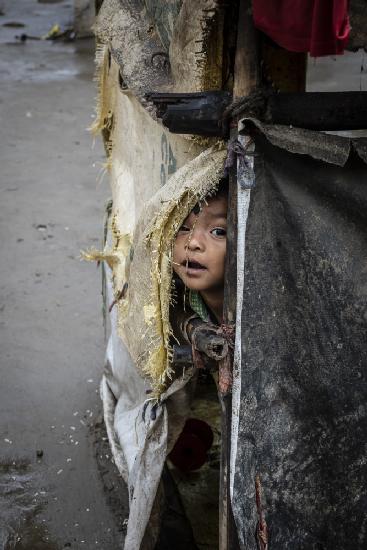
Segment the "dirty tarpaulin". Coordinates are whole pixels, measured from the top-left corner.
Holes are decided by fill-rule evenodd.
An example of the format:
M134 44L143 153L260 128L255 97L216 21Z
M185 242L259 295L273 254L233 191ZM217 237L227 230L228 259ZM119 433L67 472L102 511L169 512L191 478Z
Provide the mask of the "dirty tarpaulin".
M102 381L101 388L106 426L115 462L128 485L130 512L124 550L132 550L154 548L159 531L159 499L156 495L159 488L164 462L181 432L189 412L195 381L195 369L189 368L176 379L171 371L169 338L171 333L169 318L169 308L172 301L172 271L171 256L174 237L182 223L197 202L215 190L223 174L226 150L219 145L205 151L180 169L170 178L169 182L156 193L143 210L136 226L131 250L127 254L126 272L128 285L128 291L111 310L111 336L108 343L105 372ZM106 262L109 303L113 302L113 274ZM114 235L110 232L103 256L109 258Z
M246 120L244 125L252 136L255 152L255 188L239 190L239 203L245 193L248 206L247 218L239 211L239 223L245 226L245 243L243 263L237 266L244 290L238 298L241 316L241 340L237 339L233 402L234 429L232 434L231 487L232 503L242 549L255 550L259 509L256 505L255 478L259 478L262 496L261 506L267 524L269 547L278 550L301 548L347 550L367 547L367 467L365 443L367 432L366 332L367 320L367 141L284 127L262 125L257 121Z

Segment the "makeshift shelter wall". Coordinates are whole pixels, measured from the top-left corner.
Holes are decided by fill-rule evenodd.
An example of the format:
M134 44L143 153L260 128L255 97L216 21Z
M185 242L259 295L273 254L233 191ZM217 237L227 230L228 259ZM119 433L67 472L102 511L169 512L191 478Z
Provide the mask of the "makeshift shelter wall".
M97 53L99 93L96 119L93 129L102 131L108 156L107 163L113 200L113 205L108 224L108 235L104 252L95 255L95 259L105 259L108 265L106 270L107 286L107 307L112 305L127 281L126 264L133 259L132 245L135 226L145 207L146 215L139 225L147 225L152 219L160 203L155 204L150 216L147 204L152 196L161 190L163 203L171 198L167 183L176 170L198 156L202 147L191 140L177 135L172 135L153 119L128 89L121 89L120 67L110 54L108 46L102 45ZM111 333L107 349L105 371L101 385L106 427L115 462L128 485L130 497L130 513L124 550L153 549L159 530L159 494L160 478L165 458L181 431L187 416L191 399L192 369L187 369L185 375L171 385L169 389L160 396L160 405L157 411L153 410L154 403L145 392L151 387L148 380L141 377L131 356L130 350L119 336L118 327L125 311L116 303L110 311ZM199 188L213 185L204 178L197 177ZM223 158L214 163L217 171L223 166ZM150 258L147 252L140 258L150 265ZM174 186L179 195L181 185L179 179ZM183 182L183 188L190 187L190 179ZM140 310L143 310L144 300L140 300ZM220 180L215 171L214 181ZM194 165L194 175L199 171ZM134 261L140 257L136 253Z
M165 185L174 172L198 156L205 145L187 136L172 135L154 119L154 108L146 101L146 93L151 90L164 91L173 87L169 63L165 63L165 52L181 2L170 2L171 19L162 23L168 39L163 48L160 44L161 28L155 29L148 17L160 6L159 2L104 0L95 28L99 45L97 51L99 97L97 104L97 117L92 129L95 133L102 131L108 158L106 165L109 171L113 205L109 220L108 237L104 252L91 254L90 258L105 260L108 265L106 270L107 288L107 308L117 301L110 311L111 333L107 349L105 371L101 386L106 426L115 462L128 485L130 497L130 512L125 545L126 550L153 549L159 528L159 499L156 495L165 458L182 429L191 399L191 386L195 378L192 369L186 369L184 376L174 381L160 397L158 410L146 392L151 386L148 378L141 377L131 350L123 338L118 337L129 299L121 300L121 293L126 287L128 266L132 262L149 261L148 252L140 256L132 246L136 224L149 199L162 188L162 203L172 198ZM222 43L216 40L216 33L221 31L222 16L217 16L217 2L213 0L201 0L195 3L188 1L195 11L195 30L188 41L184 31L178 34L174 43L180 59L185 44L185 58L192 60L177 72L189 90L199 91L206 87L210 78L211 86L221 86L221 60L218 55ZM214 188L219 179L217 171L222 172L224 158L214 161L215 175L208 180L201 171L201 162L193 167L199 197ZM197 200L194 192L188 196L182 211L185 217ZM153 211L148 208L140 228L152 219ZM215 46L207 63L205 53L210 41ZM182 180L182 186L190 189L191 174L189 169L187 181ZM176 181L177 199L180 194L181 180ZM142 298L138 314L139 318L145 303ZM175 224L183 223L177 214ZM175 66L174 53L170 63ZM171 238L175 230L170 227Z
M113 204L111 245L117 258L113 271L113 292L121 291L126 280L125 259L129 254L132 232L145 203L167 180L175 170L197 155L201 148L180 136L172 136L157 123L141 105L148 107L144 98L149 86L155 91L195 91L211 87L221 87L221 58L217 55L222 45L218 39L211 55L217 70L203 70L202 64L207 60L206 37L199 17L194 17L196 33L191 36L190 48L183 49L187 35L185 31L186 15L198 3L186 0L178 20L182 22L181 31L169 44L173 78L164 62L165 56L161 54L162 75L155 71L151 56L159 50L159 40L150 30L143 16L142 2L129 2L121 0L105 0L105 24L100 26L101 36L112 54L106 73L103 100L106 142L109 153L108 165L110 169ZM173 419L175 409L181 413L180 422L176 422L177 428L183 420L185 412L182 402L175 406L179 391L186 395L184 388L172 388L172 393L162 397L163 406L156 413L151 402L145 407L146 385L139 376L127 351L117 337L117 307L112 312L112 336L107 354L111 369L109 378L104 377L102 385L106 423L116 462L128 478L132 506L129 522L126 549L135 550L140 546L158 485L163 464L169 444L168 418ZM248 437L247 426L242 422L239 427L237 471L231 472L235 514L249 521L244 525L240 523L242 540L246 538L247 548L255 548L254 480L252 474L252 439ZM244 391L240 397L241 410L233 413L242 416L244 410L250 409L249 422L261 418L260 414L251 416L251 406ZM284 518L280 518L283 522L276 536L279 549L295 541L282 535L287 529ZM254 239L246 248L246 260L256 253L258 242ZM127 374L133 379L135 394L128 404ZM125 452L126 465L120 459L123 452L111 442L116 433ZM199 2L203 12L211 6L214 20L216 1ZM139 442L135 449L128 439L129 425L131 438L138 432ZM243 313L246 323L251 311L246 302ZM241 476L246 467L250 473L245 482ZM214 28L221 28L221 18L217 17ZM199 42L204 45L203 56L196 46ZM126 17L129 10L140 17ZM267 497L265 482L265 504L272 503ZM120 390L122 397L115 409ZM265 426L255 426L256 430L261 431ZM242 389L250 381L244 379ZM183 52L188 62L183 64ZM338 148L333 154L340 157ZM246 347L242 353L249 353ZM265 425L271 426L271 419Z
M113 202L113 215L115 236L129 234L131 238L137 220L144 206L157 190L164 185L172 174L179 168L198 155L202 148L191 140L178 135L171 134L150 116L135 97L129 90L121 90L119 82L119 65L112 59L106 83L107 95L107 110L112 118L111 129L108 139L110 150L108 165L110 172L110 180ZM122 261L115 270L115 289L121 288L126 280Z
M125 550L138 550L147 527L152 528L152 522L148 522L154 505L164 462L181 431L189 411L197 371L192 367L187 369L178 377L168 378L169 358L166 334L170 329L168 313L171 301L172 281L172 268L169 260L174 236L185 218L199 199L205 197L217 187L223 172L226 149L214 146L186 164L154 195L139 218L135 232L133 244L134 254L129 256L129 291L121 300L127 307L114 306L111 310L111 335L107 349L105 374L101 386L107 430L116 463L128 484L130 497L130 511ZM107 289L110 303L112 303L113 282L111 270L107 268ZM120 238L110 232L106 246L110 249L113 241ZM123 326L118 327L118 311L123 321ZM122 256L124 251L119 249L118 253ZM143 379L142 372L148 374ZM147 318L147 312L153 313Z

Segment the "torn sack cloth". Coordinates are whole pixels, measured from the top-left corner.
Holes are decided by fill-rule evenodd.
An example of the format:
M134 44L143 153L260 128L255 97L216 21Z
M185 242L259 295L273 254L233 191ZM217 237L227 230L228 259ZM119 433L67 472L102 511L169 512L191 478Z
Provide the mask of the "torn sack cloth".
M309 52L311 56L316 57L330 55L342 54L349 38L350 28L348 12L349 0L271 0L253 0L253 16L255 26L282 47L290 51L299 52Z
M131 249L125 251L127 263L126 276L129 290L120 294L117 303L110 310L111 333L107 349L104 375L101 384L101 392L106 428L114 460L129 489L129 515L124 550L154 550L159 535L162 500L160 492L164 463L182 431L189 413L198 372L192 367L185 368L182 374L176 374L171 364L172 351L170 342L173 331L170 322L170 308L175 302L172 281L172 249L177 231L196 203L215 191L223 174L226 149L218 146L205 151L177 171L146 205L136 225ZM113 304L116 299L114 274L106 259L106 272L108 303ZM113 231L110 229L103 258L111 258L115 249Z

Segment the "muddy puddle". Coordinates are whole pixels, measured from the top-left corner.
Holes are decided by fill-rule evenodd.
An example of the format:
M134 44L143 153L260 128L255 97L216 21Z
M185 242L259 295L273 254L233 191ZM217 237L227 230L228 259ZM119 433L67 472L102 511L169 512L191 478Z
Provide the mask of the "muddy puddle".
M57 502L58 498L52 486L46 486L43 473L44 466L42 450L38 450L34 459L26 458L17 458L7 461L0 461L0 550L59 550L63 548L71 548L78 549L83 547L90 548L90 543L77 536L75 530L78 526L77 517L72 530L66 523L62 541L54 539L48 528L47 511L52 503ZM116 469L111 459L110 449L104 424L100 415L89 430L99 477L103 488L103 500L113 516L113 525L119 527L114 529L109 526L104 534L102 528L93 545L102 548L122 547L126 528L128 510L127 505L127 489L122 479L116 475ZM74 500L76 496L71 487L70 499Z
M47 503L47 491L36 488L40 486L39 473L29 459L18 458L8 462L0 461L0 550L57 550L58 546L52 541L46 527L39 518L40 511Z

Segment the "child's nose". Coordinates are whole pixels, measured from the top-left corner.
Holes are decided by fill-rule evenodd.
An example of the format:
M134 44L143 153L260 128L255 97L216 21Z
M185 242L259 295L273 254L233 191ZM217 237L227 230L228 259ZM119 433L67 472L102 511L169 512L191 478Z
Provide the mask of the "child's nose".
M191 251L203 250L204 248L204 241L200 234L200 232L196 230L197 231L194 230L188 239L187 244L187 249Z

